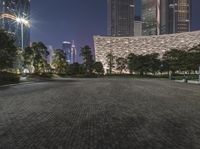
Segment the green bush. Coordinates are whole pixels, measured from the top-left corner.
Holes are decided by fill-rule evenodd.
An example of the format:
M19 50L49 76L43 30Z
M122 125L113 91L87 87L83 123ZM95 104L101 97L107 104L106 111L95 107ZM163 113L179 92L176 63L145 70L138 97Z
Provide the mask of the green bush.
M0 72L0 85L8 84L15 83L19 83L20 82L20 78L17 74L5 72Z

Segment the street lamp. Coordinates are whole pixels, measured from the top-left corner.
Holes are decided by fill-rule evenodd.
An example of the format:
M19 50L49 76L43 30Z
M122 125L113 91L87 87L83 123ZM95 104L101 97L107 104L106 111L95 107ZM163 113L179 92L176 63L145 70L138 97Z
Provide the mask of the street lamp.
M173 10L173 33L176 33L176 6L178 6L178 4L176 3L172 3L174 4L170 4L169 7L170 8L174 9Z
M17 17L16 19L16 23L17 21L21 26L21 47L23 51L24 49L24 25L29 27L30 26L29 21L24 18L21 18Z

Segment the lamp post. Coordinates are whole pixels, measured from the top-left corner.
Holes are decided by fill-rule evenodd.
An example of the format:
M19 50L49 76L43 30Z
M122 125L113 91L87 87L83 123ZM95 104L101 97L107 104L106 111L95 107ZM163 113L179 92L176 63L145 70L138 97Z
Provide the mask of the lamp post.
M200 82L200 65L199 67L199 84Z
M21 18L17 17L15 21L20 24L21 28L21 51L22 49L21 54L22 54L24 50L24 26L30 27L29 21L24 18ZM22 73L24 69L23 66L24 65L22 61L21 62L20 67L21 69L21 71ZM20 71L20 69L18 70Z
M24 18L16 18L16 22L18 22L21 26L21 47L23 51L24 49L24 25L27 26L29 26L29 21Z
M175 3L175 0L174 3L169 5L170 6L168 7L173 9L173 33L176 33L176 6L179 4Z

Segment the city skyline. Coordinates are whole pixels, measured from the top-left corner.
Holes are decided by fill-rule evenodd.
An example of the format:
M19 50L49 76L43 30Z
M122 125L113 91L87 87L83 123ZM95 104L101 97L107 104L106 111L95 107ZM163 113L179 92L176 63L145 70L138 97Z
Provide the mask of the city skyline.
M48 1L48 7L42 8L46 1L40 1L36 0L31 2L32 24L32 28L31 32L32 34L31 41L42 41L46 44L49 45L49 44L56 48L61 48L62 41L67 40L71 41L74 40L77 44L77 49L87 44L93 47L93 42L92 35L107 35L107 1L96 1L88 0L83 2L79 0L72 1L66 2L63 0L60 1L60 3L56 3L55 1ZM192 11L193 9L192 22L192 30L196 30L200 29L200 21L198 18L198 6L200 3L199 1L193 1L193 6ZM51 10L56 7L61 7L55 12ZM140 14L139 10L136 7L136 15ZM136 1L136 5L138 5L138 1ZM90 13L94 11L96 13Z
M142 17L143 27L142 31L144 36L153 35L169 34L185 32L189 32L191 28L191 18L192 14L191 13L191 9L192 5L191 0L142 0L142 10L141 8L142 13Z

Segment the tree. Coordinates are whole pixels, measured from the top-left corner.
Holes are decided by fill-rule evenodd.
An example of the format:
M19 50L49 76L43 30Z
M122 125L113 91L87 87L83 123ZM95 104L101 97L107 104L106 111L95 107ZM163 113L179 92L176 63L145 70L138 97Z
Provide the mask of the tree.
M143 55L136 55L132 53L130 54L129 54L127 58L128 68L131 74L134 72L132 71L139 72L141 76L142 75L145 73L151 73L155 74L159 69L161 64L159 59L158 58L159 54L155 53Z
M50 65L47 62L47 57L49 54L49 53L46 46L45 47L44 43L40 42L35 42L31 44L33 45L29 47L26 47L24 50L24 63L25 67L29 69L29 71L35 73L40 73L38 74L49 72L51 68L50 69Z
M103 75L104 74L104 70L103 65L101 62L95 62L94 64L94 68L95 72L99 75Z
M198 71L200 66L200 44L194 47L189 50L188 62L190 65L190 69L196 71Z
M33 64L34 62L34 55L35 57L34 51L32 47L26 47L24 50L23 56L24 58L24 63L25 67L30 71L28 72L33 72L34 68Z
M135 53L130 53L127 58L127 63L130 74L134 74L133 73L135 70L135 66L137 59L137 55L133 54Z
M187 62L186 63L186 59L187 53L186 52L182 50L183 51L176 49L171 49L171 50L166 52L163 56L163 61L166 65L167 64L169 70L173 72L172 73L173 75L176 71L180 70L184 70Z
M147 55L148 69L148 71L154 74L160 70L161 62L158 57L159 57L159 54L157 53L153 53L148 55Z
M17 49L15 45L15 42L4 30L0 29L0 71L1 71L13 68L14 66L15 59L17 54Z
M106 58L109 69L109 74L112 74L112 71L114 67L115 62L114 64L115 56L114 57L112 53L108 53L110 54L107 54Z
M135 66L136 64L135 68L136 72L139 72L140 74L141 75L145 75L143 74L148 72L148 63L147 56L145 55L138 55L136 61Z
M57 49L54 51L55 55L53 61L53 65L55 69L56 73L61 74L65 74L67 70L68 64L66 60L66 56L63 50L59 49Z
M24 67L24 55L23 57L24 53L23 55L24 51L20 48L18 48L16 54L16 58L14 62L14 67L16 71L16 72L21 73L23 71Z
M34 54L33 65L35 69L35 73L42 73L46 72L47 68L48 68L47 61L47 57L49 54L49 53L46 46L45 47L44 43L40 42L36 43L35 41L32 45L33 53Z
M120 74L122 74L123 70L126 68L127 60L124 58L120 57L116 59L117 68L116 69L120 71Z
M85 71L87 75L91 75L93 70L93 66L94 62L93 57L91 50L92 49L88 46L84 46L86 47L81 48L81 56L82 56L84 61Z
M74 64L70 64L68 70L68 74L71 75L76 75L81 74L81 65L78 63L72 63Z

